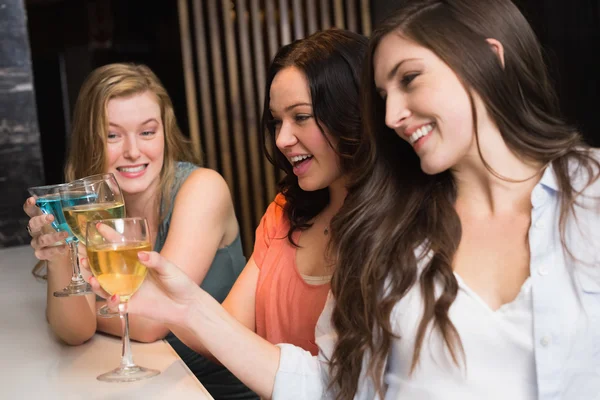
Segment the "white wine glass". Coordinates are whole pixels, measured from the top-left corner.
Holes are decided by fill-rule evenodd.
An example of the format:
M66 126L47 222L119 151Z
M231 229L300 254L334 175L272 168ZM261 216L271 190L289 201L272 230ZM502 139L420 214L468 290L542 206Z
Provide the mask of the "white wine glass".
M116 294L120 296L119 312L122 328L122 355L119 367L97 377L99 381L116 382L132 382L158 375L159 371L142 367L135 364L133 360L129 335L129 324L127 308L128 301L144 281L148 269L138 260L138 251L151 251L150 237L146 218L121 218L87 222L86 245L89 265L94 276L102 288L112 296Z
M78 261L78 253L77 242L85 243L86 223L90 220L97 220L111 218L121 218L125 216L125 207L122 192L113 173L103 173L82 178L59 186L60 201L65 221L76 239L70 243L73 260L74 270L77 269L77 286L81 280L89 287L81 276ZM58 297L73 295L71 288L73 283L64 289L53 294ZM91 293L91 291L82 294Z

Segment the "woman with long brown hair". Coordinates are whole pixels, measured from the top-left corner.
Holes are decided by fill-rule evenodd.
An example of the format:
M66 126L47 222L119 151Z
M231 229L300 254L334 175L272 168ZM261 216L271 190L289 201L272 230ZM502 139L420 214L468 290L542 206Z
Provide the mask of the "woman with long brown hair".
M345 203L332 223L333 251L337 263L332 280L332 294L316 327L319 358L312 358L293 345L281 345L275 349L257 340L245 342L258 368L241 379L263 396L284 399L334 398L339 399L572 399L595 398L600 391L600 262L600 211L599 154L584 143L579 133L562 121L537 39L527 21L510 0L408 0L372 34L364 72L362 100L365 138L356 158L357 174L351 179ZM208 298L191 286L177 269L154 254L140 254L162 281L163 302L182 310L187 319L171 314L169 323L182 324L218 350L219 344L210 340L209 332L232 332L236 330L200 323L217 315ZM232 372L243 356L227 359Z
M362 163L344 206L333 225L338 264L331 288L336 301L330 320L338 336L330 361L331 382L341 400L366 392L359 376L371 378L372 389L391 398L476 399L593 398L600 390L600 376L591 372L600 363L598 342L600 293L600 265L597 253L599 234L592 229L600 226L598 170L598 154L585 145L577 131L562 121L543 61L540 45L525 18L510 0L408 1L372 35L364 75L363 109L367 144L358 159Z

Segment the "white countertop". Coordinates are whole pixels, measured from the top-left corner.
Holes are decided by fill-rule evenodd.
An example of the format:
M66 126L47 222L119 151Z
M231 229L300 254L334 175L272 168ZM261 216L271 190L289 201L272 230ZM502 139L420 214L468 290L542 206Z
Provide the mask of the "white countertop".
M97 381L96 376L117 367L120 361L121 339L100 334L96 334L91 340L80 346L68 346L59 341L50 330L45 318L46 281L36 279L30 272L36 261L30 246L22 246L0 250L0 399L83 399L90 400L145 399L213 399L169 345L163 341L147 344L132 342L133 359L138 365L160 370L161 374L155 377L132 383L108 383Z

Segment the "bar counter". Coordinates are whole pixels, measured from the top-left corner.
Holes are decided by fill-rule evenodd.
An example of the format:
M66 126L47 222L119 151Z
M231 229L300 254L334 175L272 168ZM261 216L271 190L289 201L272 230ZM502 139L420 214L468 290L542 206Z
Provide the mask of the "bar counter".
M90 400L145 399L213 399L169 345L163 340L148 344L132 342L133 359L138 365L160 370L160 375L141 381L129 383L107 383L98 381L95 377L118 366L121 352L121 339L98 333L82 346L67 346L54 336L45 319L46 281L36 279L30 272L36 261L30 246L0 249L0 399L81 399Z

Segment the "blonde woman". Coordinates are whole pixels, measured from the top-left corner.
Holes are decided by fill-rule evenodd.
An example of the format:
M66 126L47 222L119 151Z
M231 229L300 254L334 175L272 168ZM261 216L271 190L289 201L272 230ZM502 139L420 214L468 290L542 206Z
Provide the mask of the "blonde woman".
M69 153L65 171L66 181L105 172L114 174L123 192L128 216L147 218L154 243L154 250L177 262L189 277L220 302L224 300L245 264L236 217L230 192L224 179L215 171L199 167L200 161L195 159L177 124L171 100L156 75L147 66L127 64L109 64L93 71L82 86L76 103ZM32 246L38 259L47 261L48 294L47 299L47 318L54 333L67 344L76 345L85 342L97 331L119 336L121 331L119 318L98 318L95 310L104 304L93 296L57 298L51 294L66 285L70 278L70 264L66 248L49 246L66 237L65 233L41 234L41 228L53 218L39 213L32 197L25 202L24 210L31 218L29 225L32 235ZM255 398L253 394L226 370L189 349L162 324L135 315L130 321L130 338L143 342L151 342L165 338L215 398Z

